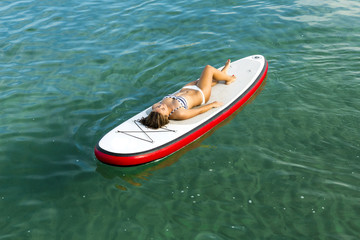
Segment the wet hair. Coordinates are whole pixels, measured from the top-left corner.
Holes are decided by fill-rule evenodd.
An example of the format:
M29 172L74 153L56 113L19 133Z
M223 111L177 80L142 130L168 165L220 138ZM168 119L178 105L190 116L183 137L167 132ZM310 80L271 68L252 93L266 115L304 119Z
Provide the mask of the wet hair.
M169 123L169 121L168 116L163 115L157 112L153 112L153 110L147 117L143 117L140 121L142 124L150 128L156 129L160 128L165 125Z

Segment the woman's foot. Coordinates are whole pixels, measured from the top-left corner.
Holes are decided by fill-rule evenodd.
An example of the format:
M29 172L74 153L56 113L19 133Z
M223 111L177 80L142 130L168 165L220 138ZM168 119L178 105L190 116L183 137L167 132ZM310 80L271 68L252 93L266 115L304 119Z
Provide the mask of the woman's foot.
M227 62L226 62L224 67L221 71L226 74L227 74L227 70L229 69L231 62L230 58L229 60L228 58ZM228 85L235 81L236 80L236 76L234 75L230 76L229 75L227 82L226 80L225 84Z
M227 71L230 66L231 60L229 59L228 58L227 63L226 61L224 68L220 71L226 73L227 75Z
M226 61L224 68L220 71L226 74L227 76L227 70L229 69L231 62L230 58L229 60L228 58L227 63ZM228 78L229 79L225 80L225 84L228 85L235 81L236 79L235 75L231 75L233 76L228 76Z
M236 80L236 76L234 75L230 76L229 75L229 80L226 81L225 84L228 85L235 81Z

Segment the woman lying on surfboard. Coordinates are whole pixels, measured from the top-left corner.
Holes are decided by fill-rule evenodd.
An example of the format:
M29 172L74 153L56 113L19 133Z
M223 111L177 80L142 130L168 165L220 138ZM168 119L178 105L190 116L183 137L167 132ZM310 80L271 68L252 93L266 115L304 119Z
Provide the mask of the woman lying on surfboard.
M219 82L217 81L225 81L225 84L231 84L237 77L228 75L227 71L230 66L230 58L221 71L209 65L205 66L200 79L187 84L179 91L174 94L166 96L159 102L153 105L151 113L146 117L141 119L140 122L147 127L157 129L169 123L169 119L174 120L181 120L188 119L205 112L213 108L220 107L222 103L215 101L211 103L204 105L209 99L211 94L211 88ZM194 108L195 106L199 106L198 108Z

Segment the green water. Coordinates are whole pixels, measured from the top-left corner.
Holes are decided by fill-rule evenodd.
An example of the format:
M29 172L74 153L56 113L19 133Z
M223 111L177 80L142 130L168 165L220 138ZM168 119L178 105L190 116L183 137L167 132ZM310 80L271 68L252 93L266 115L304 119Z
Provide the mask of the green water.
M75 0L53 1L18 0L0 2L0 99L1 107L0 130L0 239L293 239L360 239L360 128L360 3L356 0L284 1L280 0L268 1L157 1ZM269 71L264 89L229 122L177 153L157 163L131 168L121 168L105 165L96 160L92 149L106 132L185 83L197 78L207 63L219 67L229 58L234 60L253 54L263 54L269 62Z

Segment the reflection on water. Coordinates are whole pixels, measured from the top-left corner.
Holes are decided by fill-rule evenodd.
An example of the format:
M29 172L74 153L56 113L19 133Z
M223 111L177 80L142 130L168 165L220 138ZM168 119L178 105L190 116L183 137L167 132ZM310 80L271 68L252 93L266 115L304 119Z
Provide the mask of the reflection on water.
M211 1L113 1L80 1L68 0L58 1L15 0L0 2L0 99L1 107L0 130L0 239L177 239L181 236L186 239L358 239L359 233L360 130L359 125L360 112L359 83L360 30L358 26L360 9L359 0L281 1ZM200 74L205 64L216 66L229 59L237 59L254 54L264 55L269 62L269 76L265 91L233 121L217 130L213 130L187 147L160 161L131 168L121 168L104 165L94 157L93 147L106 131L146 108L155 96L165 96Z

